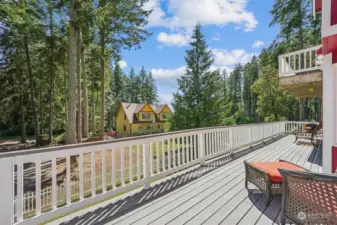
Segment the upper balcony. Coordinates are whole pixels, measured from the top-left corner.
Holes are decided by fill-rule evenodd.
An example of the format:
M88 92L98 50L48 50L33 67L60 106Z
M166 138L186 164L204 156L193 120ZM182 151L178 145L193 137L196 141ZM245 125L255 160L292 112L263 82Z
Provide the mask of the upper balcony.
M285 54L279 56L279 86L284 89L294 94L299 98L304 97L318 97L322 96L322 83L323 77L320 64L317 56L316 51L322 46L315 46L309 48L296 51Z

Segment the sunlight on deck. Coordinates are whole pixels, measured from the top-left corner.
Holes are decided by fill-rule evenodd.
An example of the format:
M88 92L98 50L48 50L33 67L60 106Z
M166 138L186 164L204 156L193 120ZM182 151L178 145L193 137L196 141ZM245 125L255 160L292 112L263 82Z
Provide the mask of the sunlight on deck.
M227 156L209 163L205 167L200 167L189 172L157 184L148 190L144 190L131 196L107 204L103 207L95 206L90 211L86 210L85 214L80 212L75 214L49 224L58 224L62 221L66 224L81 224L85 225L92 224L186 224L278 224L280 219L281 201L281 196L274 197L270 205L266 207L264 196L257 191L249 194L244 185L244 167L243 160L254 161L276 161L280 159L287 160L302 166L314 172L322 172L321 162L322 158L321 151L304 140L300 140L300 143L293 143L295 139L292 134L285 137L276 139L264 144L240 151L236 153L237 159L232 160Z

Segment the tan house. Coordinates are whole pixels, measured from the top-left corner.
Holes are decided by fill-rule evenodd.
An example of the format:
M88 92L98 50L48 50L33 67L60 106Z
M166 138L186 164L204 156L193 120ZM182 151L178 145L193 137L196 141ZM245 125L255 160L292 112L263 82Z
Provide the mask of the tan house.
M166 122L169 114L172 112L168 105L164 104L160 105L146 104L140 104L121 102L118 107L116 118L116 127L118 135L125 135L129 136L133 135L150 134L156 133L163 132L168 128Z

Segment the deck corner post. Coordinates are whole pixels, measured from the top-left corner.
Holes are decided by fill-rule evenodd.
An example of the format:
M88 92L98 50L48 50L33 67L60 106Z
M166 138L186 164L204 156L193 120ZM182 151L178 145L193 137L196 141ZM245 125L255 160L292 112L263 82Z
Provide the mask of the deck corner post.
M249 144L251 147L253 140L252 135L253 137L252 131L252 127L247 128L249 129Z
M1 201L0 206L1 210L0 211L0 224L6 224L10 225L14 224L14 217L13 213L14 205L14 167L13 163L12 158L0 158L0 172L0 179L2 183L1 188L0 197Z
M204 133L200 133L198 134L199 138L198 136L199 142L199 155L200 163L201 165L205 165L205 147L204 149L205 143L205 139L204 135L205 135Z
M150 148L150 142L146 142L148 143L143 144L143 171L145 183L144 185L144 189L149 189L150 187L150 171L151 161L149 151L153 150L151 149Z
M229 130L229 138L230 144L229 142L230 146L230 153L233 154L234 154L234 130L233 128Z

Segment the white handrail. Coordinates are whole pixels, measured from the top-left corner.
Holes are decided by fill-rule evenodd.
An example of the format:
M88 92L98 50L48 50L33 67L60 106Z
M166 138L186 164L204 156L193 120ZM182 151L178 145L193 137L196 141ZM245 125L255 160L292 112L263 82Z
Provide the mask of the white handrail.
M208 160L226 154L233 153L240 147L263 141L281 133L288 132L303 125L306 122L275 122L271 123L251 124L240 126L207 128L205 129L189 130L161 135L151 135L138 138L132 138L120 140L69 146L40 150L26 151L25 154L19 153L4 154L0 155L0 178L2 182L0 196L0 224L18 224L22 225L29 224L36 224L100 201L139 186L150 188L150 182L193 166L204 164ZM36 178L36 173L41 175Z
M296 51L280 55L279 58L279 76L281 77L286 76L290 76L294 75L298 73L307 72L321 69L321 65L318 64L316 51L322 46L316 46Z

